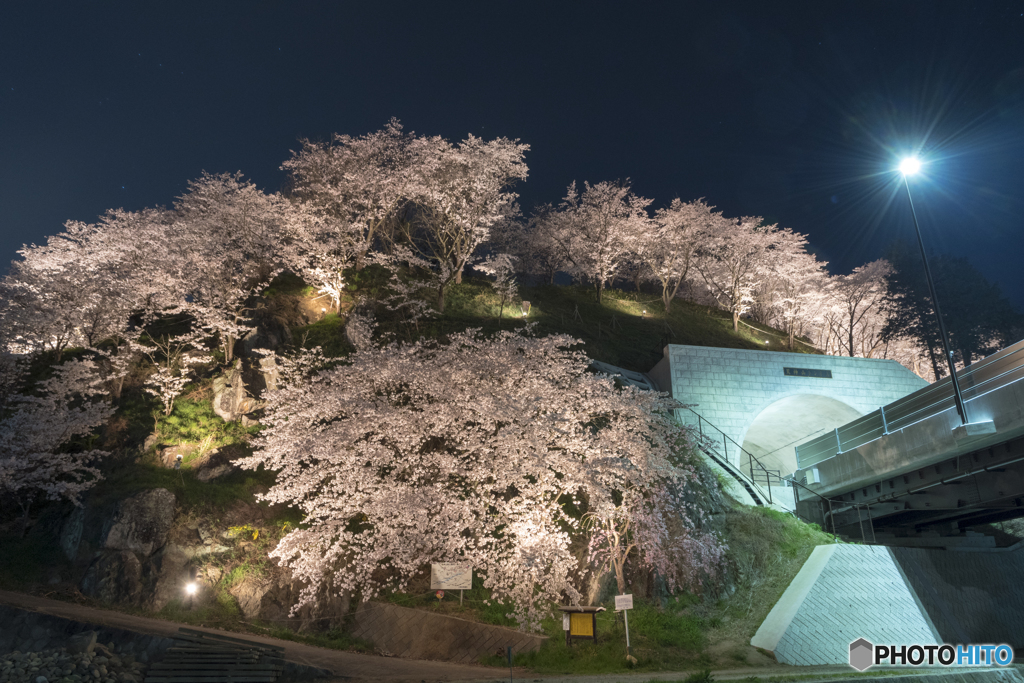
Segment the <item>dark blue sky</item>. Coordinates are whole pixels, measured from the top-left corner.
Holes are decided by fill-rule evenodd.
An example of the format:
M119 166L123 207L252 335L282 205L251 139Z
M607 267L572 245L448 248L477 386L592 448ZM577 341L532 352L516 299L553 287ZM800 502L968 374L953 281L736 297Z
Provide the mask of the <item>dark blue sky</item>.
M705 198L728 215L761 215L809 235L819 255L840 273L881 255L892 238L913 238L904 196L892 194L896 155L921 145L929 173L913 185L926 241L934 251L965 255L1024 309L1024 279L1020 275L1024 236L1024 2L819 2L714 2L694 3L474 3L132 2L7 3L0 27L0 262L10 261L22 243L42 240L69 219L90 221L108 208L169 205L199 173L242 170L267 190L279 189L284 176L277 168L302 137L325 138L335 131L358 134L381 128L393 115L417 133L516 137L530 144L530 178L520 189L524 207L561 198L569 181L631 178L636 191L663 206L673 198Z

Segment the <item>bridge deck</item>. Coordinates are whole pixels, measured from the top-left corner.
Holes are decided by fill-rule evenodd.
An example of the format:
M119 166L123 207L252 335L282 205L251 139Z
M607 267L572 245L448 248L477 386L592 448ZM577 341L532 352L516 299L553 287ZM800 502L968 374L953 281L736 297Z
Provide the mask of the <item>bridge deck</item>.
M849 524L889 525L900 519L903 526L976 517L1007 518L1024 514L1024 381L1024 342L1020 342L958 373L971 427L964 429L956 412L949 380L931 385L836 429L833 433L798 446L799 511L814 518L831 516L830 527L843 518ZM813 515L813 507L823 511Z

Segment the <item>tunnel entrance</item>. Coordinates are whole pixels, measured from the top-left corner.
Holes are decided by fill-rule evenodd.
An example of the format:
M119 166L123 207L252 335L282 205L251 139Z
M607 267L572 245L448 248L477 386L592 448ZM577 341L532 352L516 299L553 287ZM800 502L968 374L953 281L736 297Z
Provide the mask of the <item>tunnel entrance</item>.
M809 394L799 394L781 399L771 404L759 413L747 429L742 445L743 449L750 452L769 470L778 470L783 477L792 473L797 469L795 446L859 417L861 413L843 402L825 396ZM741 467L749 475L749 467L746 456L742 456Z

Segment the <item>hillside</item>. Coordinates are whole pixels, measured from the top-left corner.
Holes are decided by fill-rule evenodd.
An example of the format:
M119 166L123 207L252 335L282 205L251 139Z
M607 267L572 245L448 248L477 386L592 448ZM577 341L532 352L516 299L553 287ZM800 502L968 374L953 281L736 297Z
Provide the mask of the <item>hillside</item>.
M54 502L33 512L23 538L21 521L8 512L1 528L0 586L182 621L278 635L333 647L371 649L348 635L346 624L351 602L333 598L289 616L300 586L266 556L279 540L302 521L296 510L256 501L274 482L273 472L237 470L231 462L250 452L250 439L260 428L247 417L228 423L214 412L213 401L242 376L252 391L256 360L246 360L239 378L211 364L174 404L171 415L161 415L156 401L142 392L140 375L127 378L115 417L95 440L114 453L101 466L105 478L84 498L84 509ZM633 370L648 371L661 357L663 346L669 343L786 351L781 332L748 325L735 335L728 315L680 299L666 316L656 295L607 289L599 306L592 290L575 287L546 286L522 288L520 295L532 305L525 321L519 303L507 305L499 322L500 302L487 281L471 279L451 288L445 314L423 318L411 326L377 305L378 334L410 340L418 336L441 339L471 327L488 332L531 324L538 335L564 333L580 339L589 357ZM715 503L717 524L731 548L729 572L718 603L712 593L668 603L660 589L640 572L634 585L640 604L635 633L644 668L652 670L709 664L763 663L745 642L812 547L829 538L794 520L733 508L723 501ZM345 334L346 315L369 308L357 297L378 287L369 273L354 285L338 316L318 309L315 294L295 278L279 278L257 304L262 338L322 346L329 355L344 356L353 349ZM392 602L502 625L512 625L501 605L487 604L488 592L476 585L463 606L437 602L421 577L404 593L387 596ZM580 647L570 653L554 637L551 647L526 662L542 671L603 671L623 668L615 645ZM186 571L202 588L194 598L186 598L176 577ZM146 536L151 541L110 546L111 529L123 529L125 537ZM607 614L599 627L614 635L622 628ZM544 628L557 635L561 623L552 621ZM173 468L179 454L183 467Z

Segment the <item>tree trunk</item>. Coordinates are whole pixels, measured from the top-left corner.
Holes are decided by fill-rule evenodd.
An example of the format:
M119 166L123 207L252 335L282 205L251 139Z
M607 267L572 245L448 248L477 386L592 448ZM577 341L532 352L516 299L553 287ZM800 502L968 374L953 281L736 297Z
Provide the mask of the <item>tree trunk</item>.
M738 333L738 325L740 316L738 310L734 309L732 314L733 322L733 327L734 333Z
M600 305L602 303L603 295L604 284L605 284L603 279L599 279L597 289L597 301Z
M617 583L618 595L622 595L625 594L626 588L626 583L624 577L624 568L625 558L624 555L621 559L613 560L613 564Z
M229 364L233 361L233 353L234 339L231 335L225 334L224 337L224 344L225 362Z
M663 287L662 298L665 312L668 313L670 312L671 301L673 297L670 293L667 287Z
M444 314L445 306L445 284L439 284L438 287L438 301L437 303L439 312Z

